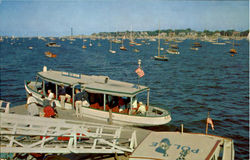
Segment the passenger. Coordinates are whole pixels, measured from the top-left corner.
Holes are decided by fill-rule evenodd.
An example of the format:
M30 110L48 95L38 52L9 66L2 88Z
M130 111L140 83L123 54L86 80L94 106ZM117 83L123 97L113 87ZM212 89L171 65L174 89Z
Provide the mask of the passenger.
M50 101L47 99L46 99L44 95L41 97L43 101L43 107L49 106L50 105Z
M70 86L69 86L65 87L66 96L65 94L67 100L66 101L67 103L71 103L72 87Z
M145 115L146 111L146 106L142 104L144 103L140 102L139 103L139 107L137 113L139 113L143 115Z
M137 109L138 105L137 102L138 104L137 98L135 96L133 99L132 105L132 109L135 109L133 110Z
M65 109L65 100L67 97L67 103L69 101L70 103L71 96L67 94L66 93L63 83L59 88L58 94L60 98L61 104L62 109Z
M122 112L126 109L124 99L121 97L117 97L119 98L118 103L119 108L119 112Z
M82 107L83 106L89 106L89 104L87 100L88 96L86 92L85 91L84 89L81 93L79 90L80 89L75 89L75 94L76 92L75 98L76 114L77 117L81 117L83 116Z
M57 117L57 113L58 113L56 109L56 104L53 97L51 100L47 99L43 96L41 97L43 101L43 105L44 109L43 108L43 113L40 113L40 117L49 117L53 118Z
M32 96L32 93L29 93L27 100L26 107L27 110L29 115L34 116L39 116L39 109L37 104L38 104L37 100Z
M57 110L54 108L56 107L54 102L52 99L51 103L52 104L47 106L43 109L44 113L44 117L52 118L56 118L57 116Z
M48 95L49 93L48 98L48 100L52 100L54 97L54 93L50 90L48 90Z

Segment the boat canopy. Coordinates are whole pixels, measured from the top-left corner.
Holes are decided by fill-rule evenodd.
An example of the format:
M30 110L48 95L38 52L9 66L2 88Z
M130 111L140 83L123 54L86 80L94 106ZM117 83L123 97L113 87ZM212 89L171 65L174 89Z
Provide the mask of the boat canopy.
M63 84L69 86L74 86L79 84L85 87L86 92L99 93L106 94L123 97L133 97L137 94L144 91L149 90L149 88L145 86L139 86L136 84L114 80L109 79L109 77L105 76L96 76L92 75L92 76L67 72L56 71L52 70L50 70L46 71L38 72L37 76L44 80L50 82L57 84Z

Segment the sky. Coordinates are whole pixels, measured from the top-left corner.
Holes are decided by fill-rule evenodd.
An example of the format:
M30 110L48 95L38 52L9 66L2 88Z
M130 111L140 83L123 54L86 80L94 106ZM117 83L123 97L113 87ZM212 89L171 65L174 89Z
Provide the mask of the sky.
M157 30L160 25L160 29L185 29L190 28L197 31L212 30L225 30L232 29L242 31L249 29L249 0L219 0L134 0L0 0L0 36L12 36L63 36L71 34L71 28L73 28L73 34L76 35L82 34L87 35L100 32L132 31L142 31Z

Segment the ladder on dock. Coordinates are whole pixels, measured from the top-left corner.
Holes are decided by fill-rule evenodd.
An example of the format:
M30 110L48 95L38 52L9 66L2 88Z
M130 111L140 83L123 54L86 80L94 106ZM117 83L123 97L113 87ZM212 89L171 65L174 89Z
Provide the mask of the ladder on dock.
M100 124L78 121L60 119L56 119L23 115L14 114L10 114L0 113L0 124L1 128L0 132L1 136L0 138L1 146L1 153L90 153L106 153L104 154L113 153L118 153L122 154L126 152L132 152L137 145L136 132L131 130L131 137L121 137L122 127Z

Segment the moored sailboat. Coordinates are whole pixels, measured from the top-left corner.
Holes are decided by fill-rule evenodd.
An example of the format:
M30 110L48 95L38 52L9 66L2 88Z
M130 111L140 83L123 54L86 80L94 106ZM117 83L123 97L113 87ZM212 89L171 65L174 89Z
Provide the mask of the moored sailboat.
M115 53L117 52L114 50L112 50L112 40L110 40L110 47L109 52L114 54Z
M168 57L165 55L160 55L160 28L159 26L158 40L158 54L159 55L155 56L154 57L155 60L164 61L168 61Z
M127 51L127 47L126 49L123 42L125 38L125 35L122 39L122 47L121 45L120 50Z

